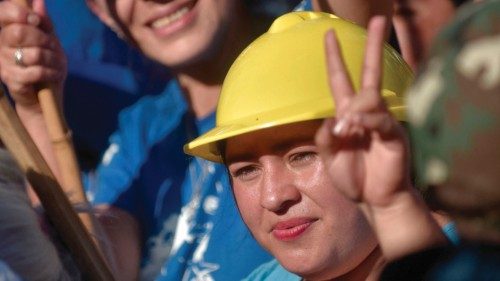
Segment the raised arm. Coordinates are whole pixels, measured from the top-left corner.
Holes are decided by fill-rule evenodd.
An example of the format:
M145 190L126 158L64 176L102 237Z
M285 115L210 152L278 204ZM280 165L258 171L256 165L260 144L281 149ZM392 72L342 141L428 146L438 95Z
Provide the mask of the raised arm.
M385 258L392 259L441 243L446 243L446 239L417 191L411 186L409 174L409 161L408 144L403 127L393 118L380 95L381 87L381 68L383 39L386 19L382 17L375 17L370 23L365 59L363 69L361 90L356 94L350 80L340 54L340 49L333 30L326 35L327 62L332 93L336 106L336 119L327 119L317 133L316 140L322 157L335 185L346 197L356 202L364 212L375 231ZM349 175L340 177L335 175Z

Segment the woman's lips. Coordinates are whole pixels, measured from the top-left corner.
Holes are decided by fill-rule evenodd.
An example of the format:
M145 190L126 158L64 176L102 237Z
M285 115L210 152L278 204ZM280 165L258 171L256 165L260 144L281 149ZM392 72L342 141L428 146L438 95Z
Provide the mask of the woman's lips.
M150 26L157 35L162 36L167 36L176 32L182 29L188 25L194 20L196 12L195 11L195 6L198 1L189 1L184 4L179 6L173 11L171 11L167 14L160 16L150 23Z
M316 221L316 219L308 218L296 218L288 220L277 223L273 228L272 233L276 239L283 241L289 241L293 240L297 238L307 230L312 223Z

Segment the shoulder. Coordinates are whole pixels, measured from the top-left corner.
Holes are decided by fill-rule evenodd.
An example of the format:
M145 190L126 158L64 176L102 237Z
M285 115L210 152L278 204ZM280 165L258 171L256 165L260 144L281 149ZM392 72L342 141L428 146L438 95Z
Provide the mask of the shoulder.
M154 96L145 96L131 106L125 109L120 113L118 123L118 128L111 136L109 141L111 145L116 144L136 147L140 150L155 144L163 139L174 131L179 128L187 111L187 105L183 95L177 82L173 80L169 84L166 89L162 94Z
M275 258L269 262L263 264L255 269L249 276L244 279L244 281L270 281L274 280L289 281L298 281L302 279L298 276L289 272L279 264L279 263Z
M177 81L171 80L168 84L164 92L158 95L148 95L143 97L120 113L120 119L137 119L138 116L142 122L144 118L149 118L158 119L166 116L166 115L178 112L183 112L186 108L186 103Z

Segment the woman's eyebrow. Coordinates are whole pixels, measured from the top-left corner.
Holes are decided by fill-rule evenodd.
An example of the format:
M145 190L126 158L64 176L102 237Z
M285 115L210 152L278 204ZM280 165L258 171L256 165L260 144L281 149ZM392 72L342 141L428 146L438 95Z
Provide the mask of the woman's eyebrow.
M274 153L279 154L287 151L294 146L306 144L310 143L314 143L314 138L309 135L301 135L297 136L290 136L290 137L275 143L271 144L270 148L266 153ZM230 156L226 155L226 164L229 165L236 162L243 162L250 161L258 157L257 156L256 153L250 148L245 151L233 153Z
M251 152L246 151L244 152L233 154L230 156L226 156L226 165L229 165L236 162L245 162L250 161L250 160L255 158L256 156Z
M287 151L291 148L298 145L302 145L308 143L314 143L314 139L311 136L307 135L308 136L302 135L304 136L293 136L282 141L276 143L271 146L272 151L277 152L283 152Z

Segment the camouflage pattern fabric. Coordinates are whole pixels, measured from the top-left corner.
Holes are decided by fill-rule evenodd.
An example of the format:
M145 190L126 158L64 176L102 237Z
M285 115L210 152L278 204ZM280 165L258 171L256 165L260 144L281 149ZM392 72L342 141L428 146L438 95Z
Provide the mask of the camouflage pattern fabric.
M410 128L416 172L417 184L423 191L431 205L449 212L457 222L457 226L462 235L468 238L500 242L500 0L491 0L476 4L469 4L462 7L451 24L440 33L431 51L430 59L422 68L408 96Z

